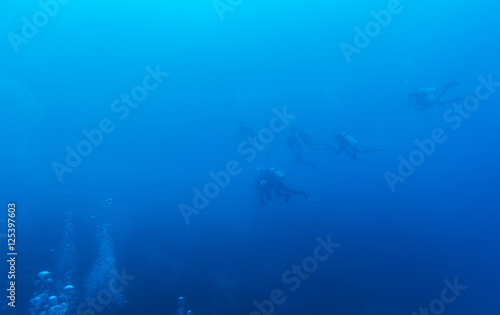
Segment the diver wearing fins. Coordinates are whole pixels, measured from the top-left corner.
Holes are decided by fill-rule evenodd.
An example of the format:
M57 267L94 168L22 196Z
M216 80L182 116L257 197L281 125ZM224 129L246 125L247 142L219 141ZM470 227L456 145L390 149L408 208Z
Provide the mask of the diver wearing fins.
M440 100L446 92L451 88L459 84L459 82L452 80L441 89L438 89L434 87L430 88L422 88L415 92L408 94L408 104L412 105L416 110L422 110L433 107L435 105L442 105L456 102L461 100L464 98L458 97L446 101Z
M304 154L309 150L320 151L324 151L328 152L332 151L332 147L328 145L315 143L312 138L314 133L310 131L303 128L298 128L294 126L291 126L290 133L288 139L287 146L291 149L292 153L295 157L296 163L310 166L314 168L318 172L315 164L304 159Z
M284 197L281 209L283 211L287 209L288 202L292 195L300 195L311 201L316 201L315 199L310 197L304 192L288 188L283 182L285 175L274 167L267 168L263 167L256 167L257 174L254 181L254 188L258 191L259 195L261 208L272 208L271 192L278 196Z
M357 154L360 153L374 152L383 151L385 147L381 146L365 147L359 145L358 141L353 138L348 132L343 132L339 134L338 133L334 135L334 141L337 146L335 152L338 155L347 155L354 159L357 159Z

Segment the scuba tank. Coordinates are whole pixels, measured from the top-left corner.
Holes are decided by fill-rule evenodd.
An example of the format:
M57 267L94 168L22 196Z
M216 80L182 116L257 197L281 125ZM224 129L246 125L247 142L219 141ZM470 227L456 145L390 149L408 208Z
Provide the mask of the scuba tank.
M342 135L345 142L347 144L353 147L354 147L358 144L357 140L356 140L348 134L344 132L340 135Z
M285 176L285 174L278 170L274 167L271 167L267 170L269 170L269 172L276 176L279 180L283 180L283 179Z
M435 93L437 92L437 88L422 88L418 91L426 94Z
M437 97L437 88L421 88L419 91L425 95L425 99L430 102L436 101Z

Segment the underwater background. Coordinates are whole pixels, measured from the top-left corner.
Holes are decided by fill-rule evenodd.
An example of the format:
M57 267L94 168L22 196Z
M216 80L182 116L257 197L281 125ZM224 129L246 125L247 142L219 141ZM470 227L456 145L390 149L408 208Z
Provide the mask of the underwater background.
M138 1L4 0L0 6L0 79L1 183L0 244L2 249L0 310L2 314L186 314L188 309L195 315L256 314L378 315L413 314L500 314L500 264L499 123L500 77L499 4L490 0L439 2L427 0L376 1L250 1L246 0ZM318 169L298 162L287 145L292 128L303 128L314 133L313 141L334 146L334 135L345 131L364 146L383 146L384 150L359 155L356 159L326 151L304 150L304 158ZM275 167L285 174L284 184L316 198L316 203L294 195L285 211L281 211L282 198L273 197L273 208L261 209L254 181L257 166ZM441 88L454 79L457 83L443 98L461 97L461 101L418 110L407 103L408 94L421 88ZM11 305L7 237L8 203L15 203L16 217L15 309Z

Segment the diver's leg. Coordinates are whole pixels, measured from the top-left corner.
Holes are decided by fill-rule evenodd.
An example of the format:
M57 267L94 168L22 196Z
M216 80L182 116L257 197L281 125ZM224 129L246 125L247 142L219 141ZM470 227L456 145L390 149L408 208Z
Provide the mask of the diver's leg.
M384 150L384 147L379 145L371 147L357 146L357 152L363 153L372 152L379 152Z
M443 89L444 90L446 91L447 90L455 86L459 85L459 82L455 80L451 80L451 81L447 83Z
M314 142L310 139L304 139L303 142L307 148L308 148L315 151L327 150L331 147L329 145L325 144L316 143Z
M281 211L283 212L287 209L289 200L290 200L291 195L290 194L286 194L285 193L283 202L281 206Z
M264 191L259 191L259 196L261 208L265 207Z
M310 162L304 160L301 154L297 154L296 157L296 162L297 164L301 164L305 165L310 166L315 169L315 170L318 174L318 171L316 165L314 163Z
M370 151L369 148L362 146L358 145L356 146L354 151L356 152L356 151L358 152L365 153Z
M443 105L459 102L464 100L465 99L461 97L457 97L449 100L443 101L439 101L438 104Z
M273 203L271 197L271 191L272 193L271 187L268 187L265 192L265 198L266 196L265 204L265 208L269 210L272 210L273 206Z
M280 183L276 183L273 187L274 195L284 197L283 202L281 207L281 211L285 211L288 205L288 202L291 197L290 189L288 189L282 182L278 182Z
M358 151L357 146L351 146L347 148L346 147L345 153L353 159L356 159L357 161L357 153Z
M459 82L458 81L452 80L443 87L440 92L437 96L436 98L436 102L438 102L441 104L443 104L440 100L443 95L451 88L459 84Z
M313 198L304 192L292 189L287 187L283 184L281 186L281 190L286 192L288 194L281 194L284 196L288 195L288 197L285 197L287 201L291 196L292 195L298 195L302 196L308 200L314 202L318 201L314 198Z
M296 190L289 188L282 183L281 184L278 190L282 197L283 196L289 195L288 196L289 199L292 194L295 195L300 195L306 198L308 198L307 194L301 191Z

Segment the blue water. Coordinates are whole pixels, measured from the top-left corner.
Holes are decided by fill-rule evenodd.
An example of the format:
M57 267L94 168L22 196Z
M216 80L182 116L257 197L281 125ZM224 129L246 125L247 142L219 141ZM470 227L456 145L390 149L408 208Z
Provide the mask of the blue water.
M227 0L168 1L17 1L7 0L0 5L0 47L1 215L0 242L3 253L0 304L2 314L185 314L188 309L195 315L256 314L378 315L415 314L499 314L500 208L498 165L500 78L498 4L485 0L438 3L434 1L336 1L316 0L305 2ZM286 141L293 126L313 131L312 141L333 146L335 133L347 132L364 147L382 145L385 150L359 154L357 160L330 152L304 150L304 158L318 168L297 163ZM283 212L281 197L273 197L273 208L261 209L257 192L253 186L256 166L275 167L285 174L284 184L318 199L315 203L294 195ZM422 88L442 88L453 79L460 83L446 92L442 99L462 97L460 101L417 110L407 103L407 95ZM7 229L8 203L16 203L15 309L9 304ZM256 146L238 129L238 121L246 122L258 138ZM178 312L180 296L185 297L186 307ZM75 293L62 289L73 284ZM50 276L39 276L40 271L50 271Z

